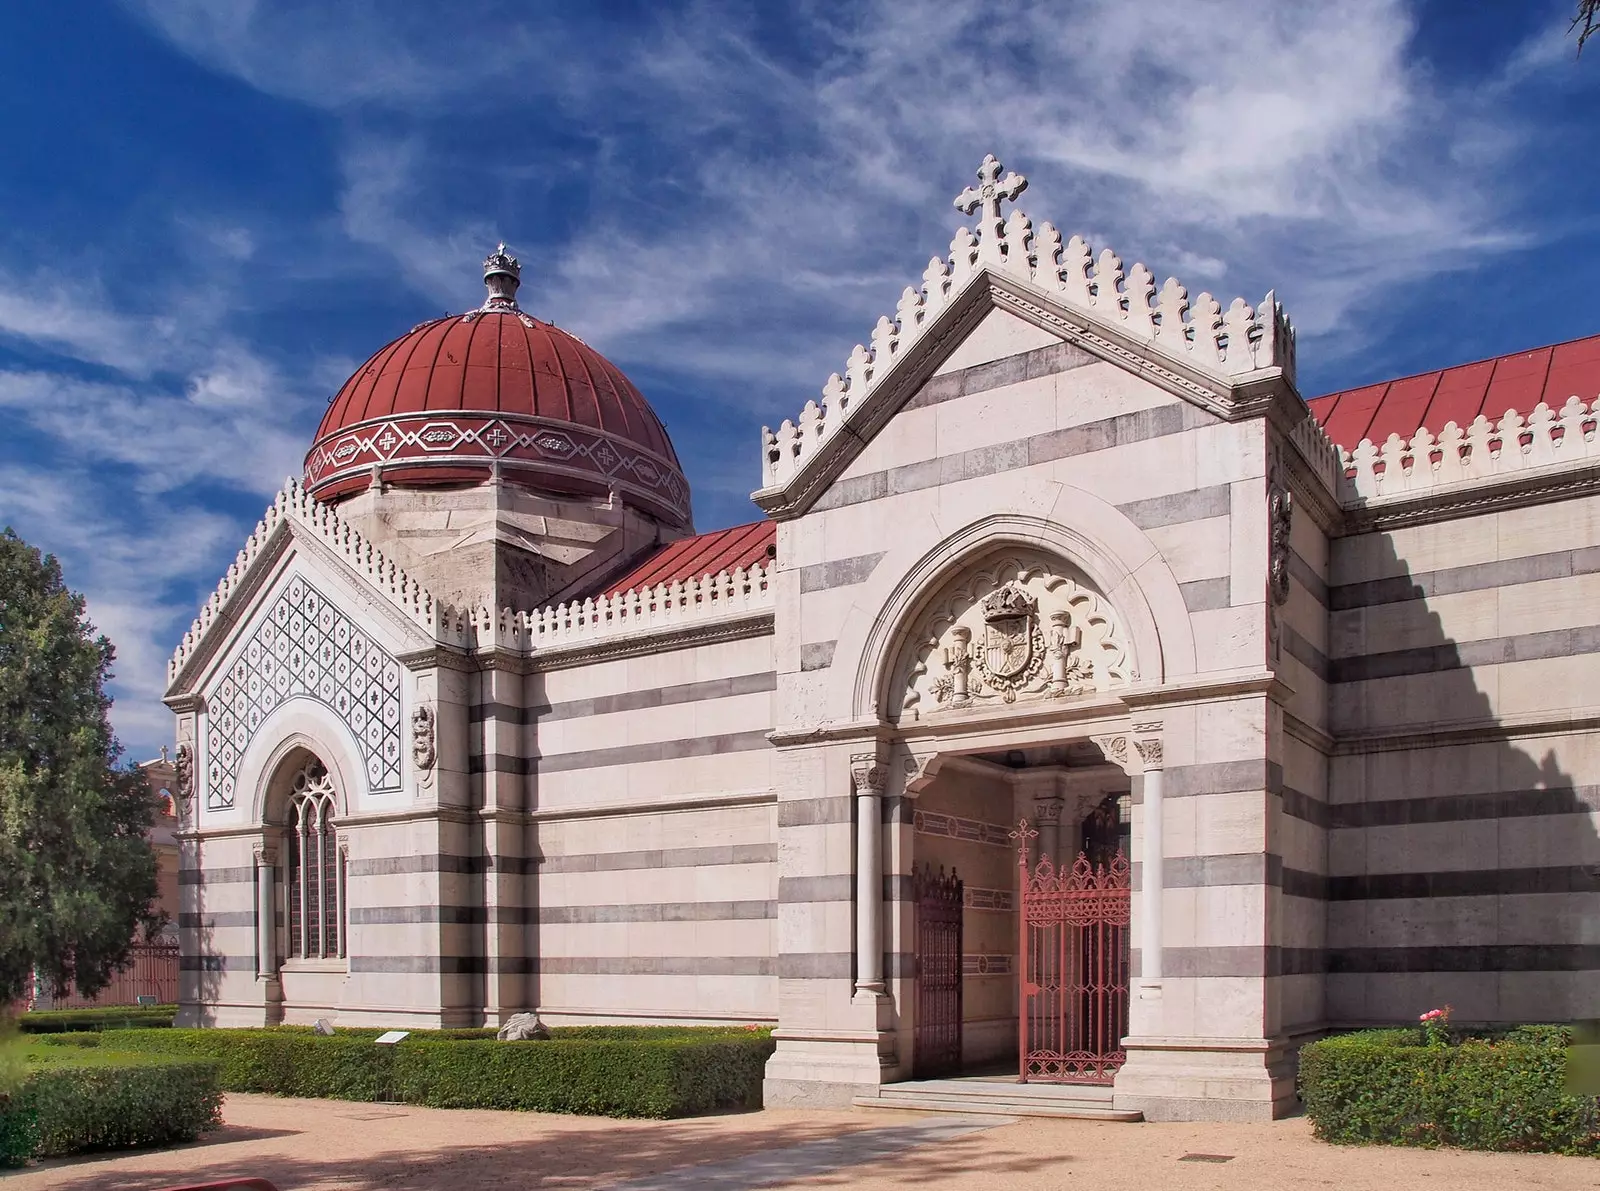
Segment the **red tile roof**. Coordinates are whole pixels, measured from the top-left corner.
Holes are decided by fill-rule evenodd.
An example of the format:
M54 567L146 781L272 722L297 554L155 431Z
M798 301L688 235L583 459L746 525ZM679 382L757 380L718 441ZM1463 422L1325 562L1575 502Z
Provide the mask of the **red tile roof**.
M751 566L756 563L767 565L775 549L775 523L765 520L678 540L658 549L646 557L627 573L608 585L602 594L608 595L633 589L637 590L677 580L685 580Z
M1350 451L1364 438L1381 445L1392 432L1408 439L1421 426L1436 434L1451 420L1464 429L1480 414L1496 422L1511 408L1525 416L1541 401L1558 411L1572 395L1591 402L1600 396L1600 334L1584 338L1313 398L1307 403L1331 440Z

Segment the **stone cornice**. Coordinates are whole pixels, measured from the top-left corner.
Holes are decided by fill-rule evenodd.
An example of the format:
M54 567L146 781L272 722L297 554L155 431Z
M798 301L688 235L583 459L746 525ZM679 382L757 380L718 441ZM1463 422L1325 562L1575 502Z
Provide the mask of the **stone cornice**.
M568 668L603 661L769 635L774 631L774 613L769 609L750 615L720 620L693 622L680 626L597 639L570 646L535 649L530 659L530 671L545 671Z
M1345 534L1381 531L1437 523L1472 516L1593 495L1600 492L1600 459L1587 459L1571 464L1557 464L1534 470L1508 473L1453 485L1445 485L1366 502L1353 503L1345 508Z

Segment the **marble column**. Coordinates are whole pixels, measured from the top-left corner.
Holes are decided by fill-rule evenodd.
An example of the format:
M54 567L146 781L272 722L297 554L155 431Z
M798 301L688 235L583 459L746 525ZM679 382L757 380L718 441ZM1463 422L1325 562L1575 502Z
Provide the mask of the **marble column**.
M264 845L254 848L256 875L256 923L257 977L267 979L275 978L277 972L274 886L275 870L275 852Z
M885 786L886 771L873 753L851 757L851 769L857 804L857 845L854 892L856 915L856 999L879 999L886 993L882 967L882 851L881 804Z
M1134 724L1134 744L1142 765L1143 823L1140 935L1141 963L1141 983L1153 983L1162 980L1162 964L1164 869L1163 818L1163 744L1160 734L1161 724Z

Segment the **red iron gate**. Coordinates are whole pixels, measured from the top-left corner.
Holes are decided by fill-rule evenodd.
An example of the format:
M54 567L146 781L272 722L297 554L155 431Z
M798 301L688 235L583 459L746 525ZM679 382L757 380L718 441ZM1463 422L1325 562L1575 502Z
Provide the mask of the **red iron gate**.
M1124 852L1118 847L1108 863L1097 866L1081 851L1070 870L1058 870L1047 855L1030 867L1029 841L1037 835L1023 819L1013 837L1019 840L1020 888L1019 1079L1023 1082L1110 1084L1125 1057L1121 1042L1127 1031L1129 978L1130 868Z
M928 863L913 872L913 891L916 908L916 1012L913 1065L916 1078L929 1078L951 1073L960 1069L962 1054L962 931L964 886L953 869L947 877L941 867L937 876Z

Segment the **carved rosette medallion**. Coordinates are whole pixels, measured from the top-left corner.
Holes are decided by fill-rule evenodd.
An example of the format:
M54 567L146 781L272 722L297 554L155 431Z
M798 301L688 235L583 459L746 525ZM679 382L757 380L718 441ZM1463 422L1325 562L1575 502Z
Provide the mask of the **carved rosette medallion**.
M1041 553L1015 551L999 556L959 577L936 600L920 622L901 672L904 676L901 713L916 718L945 710L988 704L1008 705L1026 698L1064 698L1124 686L1137 677L1110 604L1062 564Z

